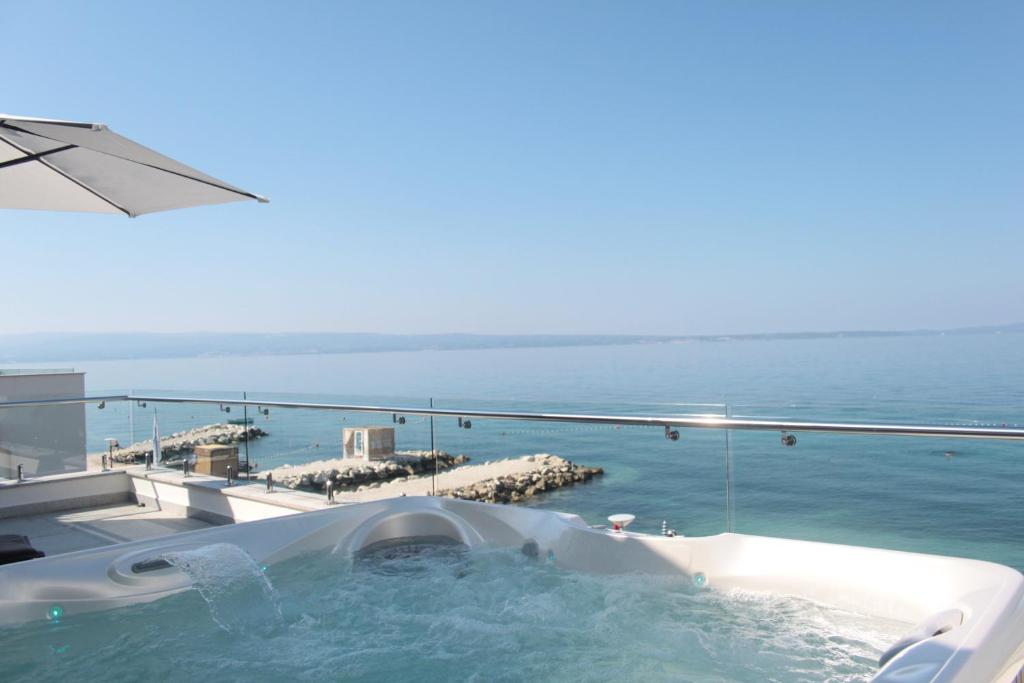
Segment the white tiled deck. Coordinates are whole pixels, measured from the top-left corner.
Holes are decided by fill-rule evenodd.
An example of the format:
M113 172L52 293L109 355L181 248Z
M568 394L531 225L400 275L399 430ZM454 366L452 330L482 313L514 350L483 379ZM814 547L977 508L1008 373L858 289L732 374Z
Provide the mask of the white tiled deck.
M48 556L132 541L163 536L213 526L208 522L149 507L140 507L135 504L129 503L19 517L0 519L0 534L18 534L28 536L33 546Z

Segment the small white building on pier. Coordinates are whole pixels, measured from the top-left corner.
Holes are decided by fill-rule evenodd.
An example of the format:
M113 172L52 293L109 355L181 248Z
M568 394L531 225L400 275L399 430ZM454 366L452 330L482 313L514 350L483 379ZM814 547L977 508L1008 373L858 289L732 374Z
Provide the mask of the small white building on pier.
M343 458L349 459L374 460L385 460L393 458L395 454L395 432L393 427L374 426L343 427Z

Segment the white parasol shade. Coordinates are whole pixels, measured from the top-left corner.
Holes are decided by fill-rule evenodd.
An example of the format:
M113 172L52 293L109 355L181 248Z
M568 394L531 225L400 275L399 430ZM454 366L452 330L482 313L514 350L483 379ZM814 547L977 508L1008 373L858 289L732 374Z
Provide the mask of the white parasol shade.
M244 191L151 150L111 131L105 125L0 115L0 208L122 213L132 217L152 212L253 199L266 203L265 197Z

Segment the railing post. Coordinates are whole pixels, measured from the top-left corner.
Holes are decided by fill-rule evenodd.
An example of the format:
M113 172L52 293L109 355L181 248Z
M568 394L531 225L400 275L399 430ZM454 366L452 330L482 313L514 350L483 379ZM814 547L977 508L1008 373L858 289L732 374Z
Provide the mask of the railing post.
M731 447L731 430L726 428L725 433L725 522L726 532L735 532L734 509L733 468L733 463ZM730 407L727 402L724 407L725 416L727 421L730 419L731 413Z

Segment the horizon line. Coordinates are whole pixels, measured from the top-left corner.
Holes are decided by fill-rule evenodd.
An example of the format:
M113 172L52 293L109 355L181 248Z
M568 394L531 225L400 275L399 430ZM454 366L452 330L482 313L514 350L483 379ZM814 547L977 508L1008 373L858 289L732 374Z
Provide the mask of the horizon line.
M0 363L14 365L192 358L321 355L439 351L462 351L708 343L922 337L1015 334L1024 334L1024 322L1010 325L888 331L880 330L853 330L826 332L791 332L703 335L670 335L528 334L512 335L460 333L412 334L355 333L37 333L0 334Z
M625 332L476 332L456 331L434 332L383 332L362 330L350 331L319 331L295 330L270 332L253 330L235 331L196 330L168 331L123 330L119 331L80 331L70 330L56 331L0 332L0 338L39 336L272 336L328 336L437 337L526 338L530 337L601 338L615 337L620 338L691 339L737 337L758 337L796 335L810 335L831 336L841 334L919 334L970 331L994 331L1018 328L1024 328L1024 321L991 324L967 325L952 327L881 328L811 329L769 332L669 333Z

